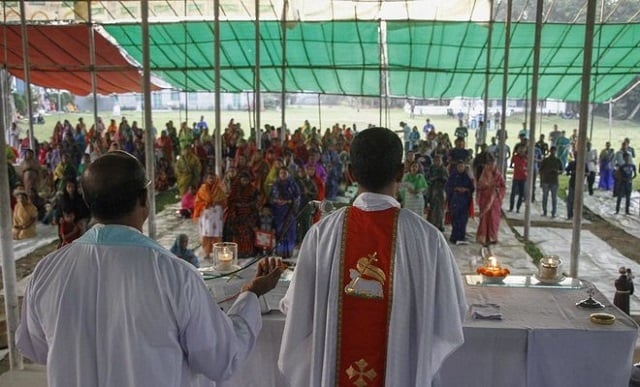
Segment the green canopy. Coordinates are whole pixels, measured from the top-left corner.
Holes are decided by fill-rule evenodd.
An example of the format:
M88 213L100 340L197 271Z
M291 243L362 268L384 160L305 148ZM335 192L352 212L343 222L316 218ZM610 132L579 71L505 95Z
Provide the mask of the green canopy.
M432 98L461 96L478 97L484 95L485 74L490 76L490 98L501 98L504 49L505 23L494 23L491 47L491 68L486 67L488 25L473 22L413 21L350 21L291 22L286 29L286 91L351 95L378 96L384 92L380 79L386 76L389 96L416 98ZM182 21L150 24L151 72L176 88L187 91L210 91L214 89L213 74L214 43L212 21ZM602 102L622 91L640 72L640 24L603 24L595 27L591 96L592 102ZM545 24L542 29L541 62L538 96L542 99L579 100L585 25L581 24ZM255 62L255 27L252 21L222 21L220 25L221 53L221 90L228 92L249 91L254 89L253 81ZM508 96L512 98L524 98L529 92L532 74L534 23L513 23L510 52ZM282 29L279 21L260 21L261 46L260 89L264 92L280 92L282 88ZM141 27L137 24L106 24L104 28L136 61L142 62Z

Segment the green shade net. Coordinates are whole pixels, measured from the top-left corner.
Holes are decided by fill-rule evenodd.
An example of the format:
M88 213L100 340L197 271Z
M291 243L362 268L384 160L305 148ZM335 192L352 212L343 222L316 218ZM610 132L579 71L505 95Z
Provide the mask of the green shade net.
M296 24L287 29L286 87L288 91L360 95L379 95L379 67L378 22L328 22ZM214 50L213 23L209 22L150 24L150 43L151 69L154 74L178 89L189 91L210 91L214 89ZM255 23L244 21L220 23L221 57L221 90L228 92L254 90L255 48ZM280 22L261 22L260 89L265 92L280 92L282 88L282 31ZM141 29L139 25L106 25L105 29L137 62L142 62Z
M480 97L484 95L485 75L489 76L489 98L500 98L502 91L505 23L494 23L491 47L491 67L486 67L488 25L469 22L411 21L328 21L289 23L286 32L286 91L350 95L377 96L381 95L380 78L386 78L390 96L418 98ZM213 72L214 54L213 21L190 21L175 23L158 23L150 25L151 72L176 88L187 91L214 91ZM613 97L631 83L640 72L640 24L596 24L591 79L591 102L601 102ZM585 26L581 24L544 24L542 31L539 88L539 99L579 100L580 94ZM225 21L220 23L221 45L221 90L229 92L254 90L255 46L255 25L249 21ZM508 97L523 98L530 94L535 24L515 22L512 26L508 86ZM282 88L282 47L283 35L280 21L265 21L260 23L261 46L260 90L264 92L280 92ZM138 62L142 62L141 27L136 24L118 25L104 25L105 30ZM382 48L380 42L380 28L384 36Z
M504 49L505 23L495 23L492 37L491 58L491 68L486 68L486 56L488 33L487 26L474 23L418 22L387 22L387 41L389 53L390 95L396 95L444 97L467 96L484 96L485 74L489 74L489 98L501 98L504 67ZM640 24L616 24L612 25L597 25L595 29L593 59L591 75L591 100L599 103L612 97L632 81L640 71ZM556 99L578 101L580 97L584 43L584 25L568 24L544 24L542 30L540 60L539 99ZM533 57L533 39L536 25L529 23L513 23L509 62L508 95L513 98L524 97L530 92Z

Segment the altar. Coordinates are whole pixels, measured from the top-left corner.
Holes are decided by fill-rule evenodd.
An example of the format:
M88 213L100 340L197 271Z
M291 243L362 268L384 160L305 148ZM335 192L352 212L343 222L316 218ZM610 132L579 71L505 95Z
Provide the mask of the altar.
M439 374L441 386L534 387L565 386L628 386L638 327L632 319L610 303L601 293L587 282L571 279L563 285L545 286L536 283L535 279L513 279L508 284L488 284L476 281L478 276L470 276L463 281L468 305L499 305L502 320L473 319L469 310L464 322L465 343L446 360ZM284 324L284 315L277 311L277 301L284 293L288 285L287 276L269 296L260 300L264 310L263 327L255 349L240 370L220 386L285 386L277 367L277 361ZM207 281L217 299L234 291L234 283L243 281L219 280ZM593 289L593 297L605 305L604 309L593 310L576 307L576 302L588 297L588 289ZM596 311L612 314L616 319L612 325L600 325L592 323L589 316Z

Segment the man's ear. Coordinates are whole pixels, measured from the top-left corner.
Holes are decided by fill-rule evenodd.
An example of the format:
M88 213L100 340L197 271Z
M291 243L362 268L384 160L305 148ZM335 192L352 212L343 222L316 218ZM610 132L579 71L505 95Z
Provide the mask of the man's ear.
M400 183L402 180L404 173L404 163L401 163L396 173L395 178L394 178L396 182Z
M357 181L354 176L352 172L352 169L351 164L348 164L347 169L347 174L348 178L352 181L357 182Z
M142 207L146 207L148 203L148 191L146 188L139 196L140 204Z

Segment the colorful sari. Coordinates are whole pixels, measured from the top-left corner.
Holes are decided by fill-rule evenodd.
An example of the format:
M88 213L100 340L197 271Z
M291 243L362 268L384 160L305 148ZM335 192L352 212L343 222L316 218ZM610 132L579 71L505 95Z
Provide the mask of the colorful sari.
M238 243L238 255L241 257L248 257L254 255L254 230L257 226L258 218L258 213L256 205L258 198L258 191L251 183L244 185L242 183L232 184L231 192L228 199L227 218L227 222L229 225L231 241Z
M505 182L503 177L494 164L486 164L477 183L477 201L480 213L478 229L476 235L476 241L483 245L497 243L498 239L499 224L501 217L501 208L503 199L505 195Z

